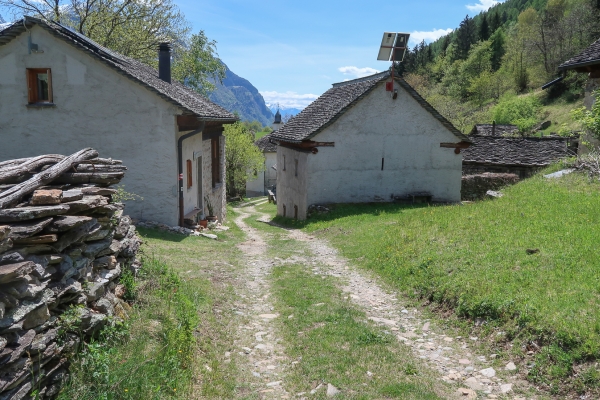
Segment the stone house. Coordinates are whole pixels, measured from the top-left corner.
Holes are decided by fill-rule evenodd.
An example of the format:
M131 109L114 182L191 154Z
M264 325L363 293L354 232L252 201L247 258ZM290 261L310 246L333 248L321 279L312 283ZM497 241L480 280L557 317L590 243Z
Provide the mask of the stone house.
M270 140L272 134L268 134L255 141L255 145L261 150L265 158L264 171L256 173L256 178L247 182L246 187L246 197L257 197L266 195L268 190L273 190L276 186L277 173L276 166L276 159L277 145Z
M492 124L475 124L469 135L488 136L513 136L519 134L519 128L514 125Z
M594 98L591 94L596 90L600 90L600 39L599 39L586 48L583 52L567 61L559 66L557 70L565 72L569 70L574 70L581 73L588 73L588 81L586 85L584 103L587 108L590 110L594 103ZM600 142L594 140L590 140L595 144L600 146ZM585 147L581 145L580 150L583 150Z
M504 173L515 174L521 179L528 178L538 171L563 158L575 155L576 151L577 138L553 137L507 137L479 135L470 136L473 145L463 151L463 175L473 175L485 173Z
M282 119L282 117L278 109L271 125L272 132L255 141L255 145L261 150L265 158L264 171L256 174L256 178L248 181L246 187L246 193L247 197L257 197L267 195L269 190L273 190L276 186L276 179L277 175L276 164L276 157L277 145L270 140L272 133L276 131L284 125Z
M204 197L209 198L220 221L226 217L224 178L225 174L223 124L236 122L237 117L176 81L171 81L169 45L163 43L159 52L159 71L142 63L114 52L59 24L28 17L0 30L0 138L0 161L49 153L70 154L86 147L96 148L101 155L121 159L129 168L123 183L124 189L144 198L127 203L127 213L135 218L160 222L171 226L183 224L184 216L196 214L195 208L205 210Z
M310 204L384 202L425 197L428 201L453 202L460 201L462 166L461 149L468 147L471 141L432 107L402 77L391 81L389 71L362 78L336 84L276 132L272 133L272 140L277 142L277 214L305 220Z

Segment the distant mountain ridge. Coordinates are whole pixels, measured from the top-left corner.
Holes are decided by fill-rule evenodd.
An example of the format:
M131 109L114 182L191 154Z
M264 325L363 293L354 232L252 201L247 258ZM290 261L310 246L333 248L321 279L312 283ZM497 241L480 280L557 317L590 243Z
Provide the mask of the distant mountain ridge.
M276 105L278 104L267 104L267 105L274 114L279 109L282 116L288 115L293 116L299 114L302 110L303 109L281 106Z
M226 70L226 76L222 83L216 82L216 89L209 95L209 99L219 105L231 112L237 113L243 121L252 121L256 120L265 126L270 126L274 118L274 114L266 105L264 99L257 89L247 80L235 74L225 64Z

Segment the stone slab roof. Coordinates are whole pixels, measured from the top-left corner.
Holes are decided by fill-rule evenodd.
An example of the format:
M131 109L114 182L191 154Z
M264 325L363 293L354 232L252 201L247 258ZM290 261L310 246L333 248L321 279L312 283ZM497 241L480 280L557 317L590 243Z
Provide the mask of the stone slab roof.
M500 136L518 134L519 130L517 126L513 125L504 125L496 124L494 129L492 124L476 124L471 131L470 135L495 136ZM494 131L496 133L491 133Z
M213 121L232 122L236 121L237 117L223 108L213 103L205 97L174 80L170 84L160 79L157 70L143 63L110 50L98 44L92 40L62 25L52 22L29 17L11 24L0 31L0 46L4 45L26 31L25 25L29 29L36 24L54 36L63 40L94 57L113 69L153 92L167 101L183 109L185 114L192 114L204 121Z
M296 116L290 119L287 124L272 134L273 139L293 143L309 140L333 123L341 116L358 102L364 98L376 87L384 82L390 77L390 72L385 72L354 80L335 84L328 90ZM440 122L461 141L469 142L470 140L457 129L422 97L403 78L396 78L395 81L435 118Z
M266 135L259 139L254 142L257 147L264 153L273 152L273 153L277 151L277 145L273 143L269 142L272 137L272 133L267 135Z
M546 166L562 158L575 155L567 149L567 138L512 138L493 136L471 136L472 144L469 148L462 150L463 158L463 163L491 164L500 165L525 166L539 167Z
M565 70L588 66L593 65L600 64L600 39L599 39L593 43L581 53L562 64L557 68L560 70Z

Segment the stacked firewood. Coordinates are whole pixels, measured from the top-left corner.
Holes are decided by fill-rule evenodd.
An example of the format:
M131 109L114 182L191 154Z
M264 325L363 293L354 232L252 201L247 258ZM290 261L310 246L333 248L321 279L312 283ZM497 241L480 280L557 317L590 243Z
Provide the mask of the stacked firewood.
M84 149L70 156L51 155L0 162L0 400L31 398L33 393L37 393L37 398L54 398L67 374L69 357L76 350L82 337L94 334L111 319L126 316L129 306L120 299L125 293L125 288L118 283L118 278L125 269L136 269L139 265L135 258L140 245L130 218L123 215L123 205L113 200L119 192L109 187L122 179L126 169L120 161L98 158L98 153L92 149Z

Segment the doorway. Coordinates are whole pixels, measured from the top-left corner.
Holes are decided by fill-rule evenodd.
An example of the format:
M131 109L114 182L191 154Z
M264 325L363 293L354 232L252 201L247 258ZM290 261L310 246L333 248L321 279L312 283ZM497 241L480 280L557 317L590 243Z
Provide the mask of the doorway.
M202 177L202 158L201 156L196 159L197 165L197 189L198 193L197 202L197 207L201 210L201 214L204 214L203 200Z

